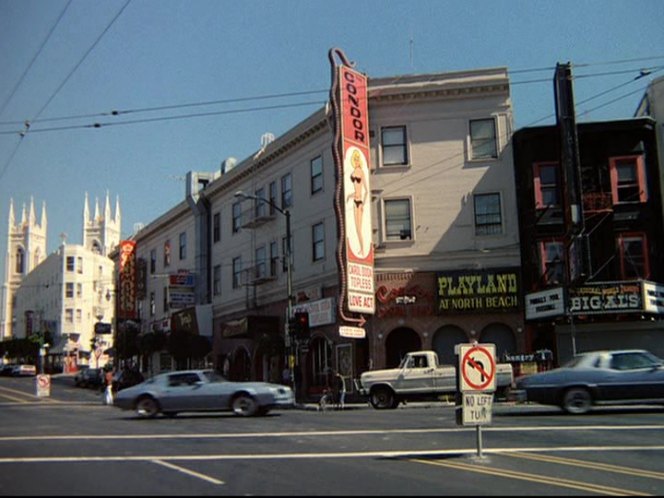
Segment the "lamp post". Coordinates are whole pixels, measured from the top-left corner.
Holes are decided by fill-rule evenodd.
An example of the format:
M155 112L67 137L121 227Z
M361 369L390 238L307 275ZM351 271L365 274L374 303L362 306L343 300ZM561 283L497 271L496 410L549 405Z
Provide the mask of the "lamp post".
M246 193L240 190L235 193L234 196L241 199L252 199L259 202L264 202L286 217L286 255L287 289L288 300L287 301L287 322L288 324L293 316L293 304L294 298L292 290L292 274L291 261L292 257L291 242L291 217L289 209L283 209L276 205L273 201L254 195ZM286 334L288 349L294 352L294 361L290 362L290 356L289 354L288 363L289 373L294 395L296 395L296 389L294 372L294 368L297 357L294 340L292 336L292 332L289 328Z

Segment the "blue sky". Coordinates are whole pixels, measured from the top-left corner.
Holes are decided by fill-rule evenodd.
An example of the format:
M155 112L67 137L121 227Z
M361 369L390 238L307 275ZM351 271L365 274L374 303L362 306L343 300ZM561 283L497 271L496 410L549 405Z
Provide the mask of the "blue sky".
M48 253L56 249L63 231L73 245L82 243L82 215L85 192L102 202L108 190L113 204L119 195L124 236L130 235L136 222L148 223L185 198L182 178L188 170L213 171L230 155L242 160L259 149L262 134L269 132L279 136L320 107L327 98L330 81L328 49L338 46L369 78L415 73L428 73L504 66L509 69L516 127L554 123L552 84L554 66L559 62L573 62L578 121L631 118L649 80L664 75L664 3L660 0L435 0L239 1L209 0L0 0L0 275L4 277L8 209L11 197L18 212L33 197L39 214L44 201L48 209ZM22 139L19 134L25 120L31 120L30 130ZM188 106L183 105L235 99L224 104ZM642 68L649 68L653 74L636 80ZM105 115L113 110L130 111L117 116ZM257 98L283 94L298 94L279 98ZM181 117L212 112L206 117ZM88 127L96 122L106 124L99 128Z

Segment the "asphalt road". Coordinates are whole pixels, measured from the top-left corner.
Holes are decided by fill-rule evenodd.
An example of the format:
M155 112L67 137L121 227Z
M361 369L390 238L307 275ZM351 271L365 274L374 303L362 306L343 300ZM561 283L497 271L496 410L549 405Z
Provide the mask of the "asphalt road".
M454 406L444 403L412 403L394 410L375 411L366 404L350 405L347 410L321 413L311 409L276 410L266 417L242 418L227 414L182 414L175 418L137 419L133 413L102 405L100 393L74 387L71 378L52 378L51 396L37 398L34 378L0 378L0 495L82 496L115 495L298 495L386 495L393 496L438 495L491 496L664 495L664 410L660 407L601 408L583 416L569 416L557 409L533 405L494 404L491 422L479 429L457 425Z

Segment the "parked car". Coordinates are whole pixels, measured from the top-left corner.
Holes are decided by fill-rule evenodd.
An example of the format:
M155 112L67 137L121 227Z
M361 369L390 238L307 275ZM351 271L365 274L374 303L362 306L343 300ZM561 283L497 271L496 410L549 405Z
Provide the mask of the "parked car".
M273 407L288 407L294 404L294 395L292 389L283 385L260 382L239 382L229 381L215 371L209 370L188 370L163 373L134 386L119 391L114 398L114 406L124 410L135 410L138 417L151 418L162 412L165 416L173 416L181 412L206 411L231 411L240 416L266 415Z
M123 389L139 384L145 380L142 374L137 370L130 369L126 369L115 373L113 377L113 389L115 393Z
M98 368L86 368L79 371L80 376L77 386L96 389L98 389L105 385L104 373L102 369Z
M529 401L547 405L555 405L572 414L586 413L592 409L593 405L608 404L657 404L664 403L664 361L646 350L628 349L630 350L610 350L589 352L578 355L561 367L517 378L512 396L516 401Z
M35 365L26 364L14 365L12 372L12 376L34 376L38 373Z
M6 365L3 365L0 369L0 376L10 376L13 374L14 366L16 365L10 364Z
M78 365L78 370L74 377L74 385L77 387L82 387L83 374L88 368L89 370L89 365Z

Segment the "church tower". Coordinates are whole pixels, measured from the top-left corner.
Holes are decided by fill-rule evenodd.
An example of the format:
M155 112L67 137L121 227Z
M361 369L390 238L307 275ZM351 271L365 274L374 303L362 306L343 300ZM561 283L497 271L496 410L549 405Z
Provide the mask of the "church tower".
M106 195L103 214L100 211L99 200L95 198L94 217L90 216L88 193L86 191L83 216L83 246L89 251L107 256L120 242L121 230L121 216L119 202L119 198L116 197L115 212L112 214L109 195L108 191Z
M34 199L31 198L29 207L23 206L20 222L16 222L13 199L10 200L8 223L7 252L5 262L5 273L0 301L1 305L0 312L0 340L8 339L12 337L13 310L13 297L23 278L42 262L47 256L47 224L45 203L42 204L41 217L39 223L35 212Z

